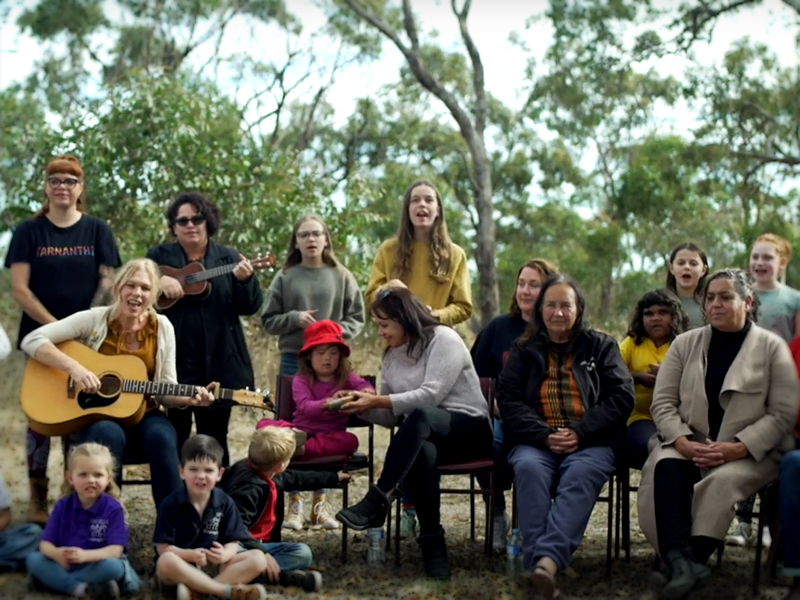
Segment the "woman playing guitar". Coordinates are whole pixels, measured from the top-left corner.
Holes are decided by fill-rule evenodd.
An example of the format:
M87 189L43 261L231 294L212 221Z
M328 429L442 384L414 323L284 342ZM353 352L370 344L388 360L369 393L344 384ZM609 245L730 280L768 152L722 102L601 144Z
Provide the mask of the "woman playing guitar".
M166 317L157 315L153 307L159 291L159 273L156 264L147 259L137 259L126 264L116 276L112 290L113 302L110 307L98 307L76 313L64 319L39 327L25 337L21 345L26 354L46 365L69 373L76 386L91 393L99 389L100 381L96 374L57 348L56 344L70 340L75 340L102 354L109 355L127 354L136 356L144 362L150 379L158 382L177 383L175 367L175 339L173 327ZM213 401L213 395L204 387L198 386L194 397L160 397L148 399L144 419L127 429L110 420L103 420L93 423L77 434L79 442L98 442L110 448L117 466L117 481L121 481L121 469L126 446L132 453L148 455L150 461L153 497L157 508L163 498L181 485L176 430L158 406L174 407L207 406Z
M162 312L175 327L177 344L177 373L181 383L201 385L209 381L219 382L222 387L254 389L254 374L239 316L256 314L264 299L251 263L232 248L215 243L212 239L222 223L219 208L199 193L189 192L178 195L166 211L170 231L177 241L151 248L147 255L159 265L180 269L196 260L206 269L227 265L236 265L232 272L214 279L207 296L185 295L179 280L163 274L160 282L165 296L180 300ZM189 437L194 413L197 432L215 437L224 449L224 466L229 464L227 437L231 408L231 402L218 402L211 408L193 408L183 411L170 411L169 416L178 434L178 448Z

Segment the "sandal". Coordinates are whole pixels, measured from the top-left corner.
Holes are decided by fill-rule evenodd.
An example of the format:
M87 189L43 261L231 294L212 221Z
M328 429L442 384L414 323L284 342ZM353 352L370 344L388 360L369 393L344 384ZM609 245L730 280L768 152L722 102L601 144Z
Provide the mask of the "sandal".
M531 583L538 592L540 594L545 598L550 599L556 598L560 592L556 586L555 577L552 573L542 566L536 566L533 571L531 577Z

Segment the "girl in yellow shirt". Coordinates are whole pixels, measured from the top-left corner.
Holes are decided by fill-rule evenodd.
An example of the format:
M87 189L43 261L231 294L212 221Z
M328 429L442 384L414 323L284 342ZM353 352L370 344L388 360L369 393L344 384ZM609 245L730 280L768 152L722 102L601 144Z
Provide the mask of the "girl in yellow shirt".
M366 296L369 304L375 300L378 292L387 287L407 287L444 324L452 326L468 320L473 311L470 281L466 255L463 249L451 241L447 229L441 195L433 184L425 180L418 180L411 184L404 194L398 235L382 243L375 257Z
M657 431L650 412L653 396L653 390L660 365L666 355L672 341L680 334L689 329L689 317L683 309L680 299L673 293L665 288L646 292L638 302L625 339L620 343L620 349L623 359L631 372L635 385L635 403L633 411L628 421L628 456L629 466L636 469L641 469L648 455L648 441Z

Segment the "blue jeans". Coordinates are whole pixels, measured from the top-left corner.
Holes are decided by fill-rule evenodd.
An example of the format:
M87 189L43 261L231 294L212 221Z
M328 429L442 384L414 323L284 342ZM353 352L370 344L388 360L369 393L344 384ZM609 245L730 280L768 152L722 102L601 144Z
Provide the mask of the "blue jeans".
M304 570L311 566L313 558L312 552L309 546L303 543L295 543L283 542L271 543L267 542L261 544L264 552L270 554L276 561L281 571Z
M41 552L37 551L27 555L26 564L28 573L34 577L51 590L67 595L72 595L78 586L84 583L101 583L111 581L120 581L124 578L126 571L122 559L105 559L98 562L70 566L69 571L54 561L46 557Z
M800 577L800 450L796 450L786 454L783 458L780 467L780 481L779 485L780 505L780 513L783 530L784 552L784 574L793 577Z
M131 456L148 460L150 464L153 496L157 510L164 498L182 485L179 473L179 457L177 449L177 432L165 414L159 411L150 411L138 424L126 429L111 420L100 421L90 425L77 435L80 442L95 442L108 446L117 464L116 480L121 482L123 456Z
M297 355L296 353L281 353L280 368L280 375L293 375L297 374L299 367Z
M27 556L32 552L38 550L42 529L37 524L23 524L11 527L0 532L0 567L11 569L17 571L23 565Z
M634 469L641 470L649 454L648 449L648 443L651 437L658 431L653 421L643 419L633 422L627 429L628 457L628 467Z
M530 570L540 558L549 557L555 561L560 571L569 566L571 557L582 541L584 532L600 492L615 469L614 452L608 447L589 447L570 454L557 454L550 451L520 444L509 453L509 463L513 467L519 503L519 520L526 568Z

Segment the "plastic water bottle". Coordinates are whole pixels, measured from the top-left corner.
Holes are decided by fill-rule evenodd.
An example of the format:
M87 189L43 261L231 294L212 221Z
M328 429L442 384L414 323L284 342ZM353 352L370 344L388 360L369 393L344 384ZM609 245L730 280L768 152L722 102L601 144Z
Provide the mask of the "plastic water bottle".
M522 573L523 569L522 538L519 529L513 529L512 534L508 540L506 547L507 569L507 575L513 578L517 577Z
M385 534L383 528L369 528L367 531L368 544L367 549L367 563L370 565L381 565L385 563L386 554L385 553Z

